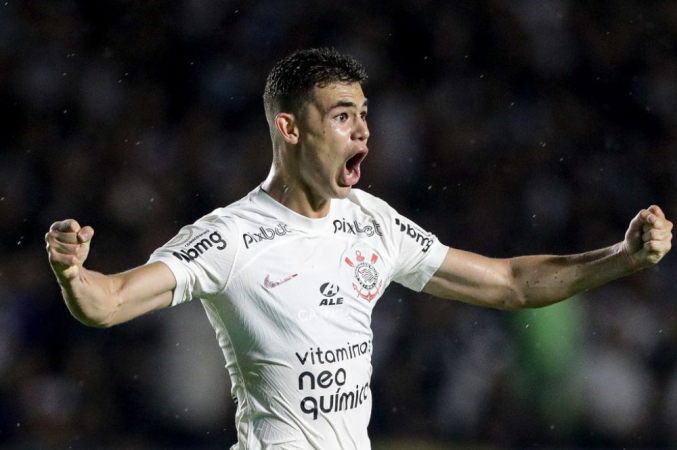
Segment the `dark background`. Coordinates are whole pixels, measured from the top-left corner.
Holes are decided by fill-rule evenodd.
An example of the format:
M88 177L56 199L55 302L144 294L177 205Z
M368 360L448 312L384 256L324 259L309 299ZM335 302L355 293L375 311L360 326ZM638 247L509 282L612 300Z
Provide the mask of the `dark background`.
M261 101L266 75L275 62L298 48L333 46L360 59L371 75L365 91L370 100L370 151L359 187L381 197L449 245L495 257L534 253L572 253L620 242L631 218L642 208L657 202L673 220L677 215L677 135L677 3L669 0L647 2L562 0L341 2L337 1L26 1L2 0L0 10L0 447L13 449L88 448L227 448L235 441L234 414L223 358L198 301L107 330L87 329L69 316L47 263L43 237L52 221L73 217L96 230L88 267L110 274L141 264L183 225L242 197L266 177L272 154ZM401 449L448 448L677 448L677 259L671 254L659 266L550 308L509 314L431 298L393 285L374 311L375 344L371 433L375 448Z

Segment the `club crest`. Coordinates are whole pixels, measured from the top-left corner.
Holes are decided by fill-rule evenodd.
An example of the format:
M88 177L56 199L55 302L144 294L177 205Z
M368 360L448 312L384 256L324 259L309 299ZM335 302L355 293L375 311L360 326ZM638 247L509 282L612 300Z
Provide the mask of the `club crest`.
M361 250L356 250L354 260L346 256L344 262L354 270L352 287L360 297L370 302L377 297L380 292L382 285L382 280L379 279L379 273L375 266L379 256L372 252L371 258L367 261L366 257L362 255Z

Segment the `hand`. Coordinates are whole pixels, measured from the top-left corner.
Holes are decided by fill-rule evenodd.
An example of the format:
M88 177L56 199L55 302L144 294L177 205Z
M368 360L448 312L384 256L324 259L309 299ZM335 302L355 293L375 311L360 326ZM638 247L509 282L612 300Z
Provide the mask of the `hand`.
M82 229L76 220L68 219L60 222L56 222L50 227L50 231L46 234L45 239L47 244L46 249L48 253L51 266L60 283L74 279L79 274L80 269L87 258L89 252L90 244L94 231L91 227L86 226Z
M665 215L659 207L654 205L646 209L641 210L638 214L631 222L622 245L623 250L629 258L632 268L638 270L658 263L671 248L672 233L673 223L666 219Z

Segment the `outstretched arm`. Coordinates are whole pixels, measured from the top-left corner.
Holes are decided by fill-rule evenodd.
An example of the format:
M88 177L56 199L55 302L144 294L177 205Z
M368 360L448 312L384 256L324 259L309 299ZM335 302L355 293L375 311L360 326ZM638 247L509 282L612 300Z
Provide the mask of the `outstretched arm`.
M84 268L94 230L88 226L83 228L74 220L71 219L54 223L45 237L50 264L61 287L63 297L69 310L74 317L85 325L97 327L109 327L132 319L148 312L169 306L175 286L175 279L171 271L165 264L157 262L114 275L105 275Z
M559 302L585 290L593 288L655 264L670 250L672 237L671 231L673 225L658 206L653 206L640 212L631 222L623 241L610 247L580 254L564 256L544 255L519 257L507 259L493 259L450 248L440 267L424 288L424 292L440 297L459 300L478 305L503 309L536 308Z

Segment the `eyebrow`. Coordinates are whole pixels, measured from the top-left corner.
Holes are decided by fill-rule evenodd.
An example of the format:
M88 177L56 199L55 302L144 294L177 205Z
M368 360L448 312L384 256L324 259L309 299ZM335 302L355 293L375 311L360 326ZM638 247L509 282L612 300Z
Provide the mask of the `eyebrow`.
M343 100L339 100L339 101L330 107L329 110L330 111L336 108L345 107L352 107L357 108L357 106L354 102L350 101ZM367 107L368 105L368 99L365 99L364 103L363 103L362 107Z

